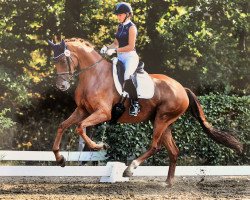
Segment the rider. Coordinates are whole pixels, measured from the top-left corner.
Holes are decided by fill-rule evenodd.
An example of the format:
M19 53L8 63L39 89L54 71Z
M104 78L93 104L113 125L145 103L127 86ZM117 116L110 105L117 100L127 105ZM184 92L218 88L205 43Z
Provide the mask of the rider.
M137 67L139 62L139 58L136 52L135 45L137 34L137 29L135 25L131 20L133 13L132 8L129 3L121 2L116 5L114 13L117 15L118 20L120 23L116 32L114 42L107 47L105 46L101 49L101 53L105 53L110 56L116 52L119 60L124 64L125 69L123 90L129 93L131 101L131 105L129 110L129 114L133 116L137 116L140 111L140 106L138 102L138 98L136 88L131 78Z

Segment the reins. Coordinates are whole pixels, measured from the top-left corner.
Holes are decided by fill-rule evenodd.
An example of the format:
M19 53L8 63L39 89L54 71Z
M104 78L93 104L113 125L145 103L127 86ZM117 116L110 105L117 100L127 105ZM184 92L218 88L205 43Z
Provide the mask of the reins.
M103 60L105 59L103 57L97 61L93 64L83 69L82 69L76 73L75 73L71 76L75 77L84 72L94 67L98 64Z

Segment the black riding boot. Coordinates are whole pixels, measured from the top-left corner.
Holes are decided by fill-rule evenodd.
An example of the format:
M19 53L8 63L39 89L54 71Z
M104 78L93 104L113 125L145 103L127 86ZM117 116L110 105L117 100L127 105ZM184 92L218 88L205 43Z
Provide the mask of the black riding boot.
M137 93L136 88L132 80L130 79L129 79L125 81L124 88L125 91L128 92L129 96L131 100L131 104L129 110L129 114L132 116L137 116L140 111L140 105L139 105Z
M137 116L140 111L140 106L138 100L135 100L131 99L131 104L129 110L129 114L132 116Z

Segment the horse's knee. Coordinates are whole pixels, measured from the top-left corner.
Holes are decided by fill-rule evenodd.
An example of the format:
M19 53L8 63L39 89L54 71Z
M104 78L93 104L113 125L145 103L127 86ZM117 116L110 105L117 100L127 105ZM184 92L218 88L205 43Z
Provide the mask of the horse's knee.
M59 124L57 131L57 132L62 134L66 127L65 127L63 123Z

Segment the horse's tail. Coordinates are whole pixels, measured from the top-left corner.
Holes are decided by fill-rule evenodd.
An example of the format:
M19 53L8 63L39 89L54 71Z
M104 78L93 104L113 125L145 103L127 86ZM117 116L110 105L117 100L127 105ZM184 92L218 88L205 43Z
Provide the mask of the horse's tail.
M202 127L205 133L212 139L218 143L222 144L225 146L235 150L238 153L242 153L243 149L243 145L232 135L232 133L225 132L218 130L217 130L210 125L207 121L205 115L203 111L200 103L197 97L196 96L190 89L186 88L184 89L186 90L189 100L189 107L193 116L198 120Z

